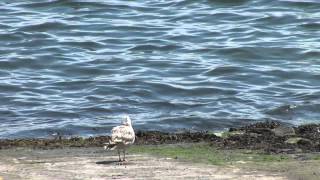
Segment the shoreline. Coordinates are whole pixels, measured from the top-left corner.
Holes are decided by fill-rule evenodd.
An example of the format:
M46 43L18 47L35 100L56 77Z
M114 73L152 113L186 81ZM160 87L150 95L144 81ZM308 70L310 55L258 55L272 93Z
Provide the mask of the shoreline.
M156 131L136 131L136 143L128 149L127 156L128 161L119 166L117 153L103 150L103 143L108 142L110 136L102 136L86 138L77 137L48 139L28 139L0 140L0 179L53 179L102 179L231 179L262 179L266 180L305 179L315 180L320 178L320 170L319 131L320 124L311 124L295 127L285 126L276 122L262 122L238 128L231 128L223 133L185 131L177 133L167 133ZM79 166L83 169L79 173Z
M295 127L282 124L276 121L267 121L251 124L238 128L229 128L229 130L220 133L216 133L208 131L195 131L187 130L180 132L172 133L156 131L137 131L135 145L141 145L173 144L182 143L193 143L206 142L222 149L237 149L262 150L267 153L287 153L320 152L320 124L306 124ZM110 136L99 136L86 138L78 137L67 137L59 136L51 139L41 138L5 139L0 139L0 149L8 149L18 147L24 147L45 149L49 149L69 147L103 147L104 143L109 142Z

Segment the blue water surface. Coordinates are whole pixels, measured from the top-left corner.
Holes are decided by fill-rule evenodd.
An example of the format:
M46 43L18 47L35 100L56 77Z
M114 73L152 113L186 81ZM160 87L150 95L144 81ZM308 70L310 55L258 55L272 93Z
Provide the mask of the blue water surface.
M314 0L156 0L108 0L41 0L1 0L0 8L0 138L37 137L47 137L56 132L66 135L89 136L109 133L112 127L120 123L124 114L131 115L135 129L150 130L174 131L184 128L198 130L220 130L268 119L276 120L295 125L320 121L320 1Z

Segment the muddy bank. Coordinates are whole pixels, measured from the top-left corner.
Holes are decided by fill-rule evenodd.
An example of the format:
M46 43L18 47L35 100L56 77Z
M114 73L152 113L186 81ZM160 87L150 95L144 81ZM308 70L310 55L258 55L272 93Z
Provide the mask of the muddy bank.
M167 133L156 131L136 131L136 145L147 144L167 144L182 143L207 142L220 148L229 149L247 149L262 150L268 153L290 153L313 152L320 152L320 124L310 124L293 127L289 126L273 121L253 124L238 128L230 128L229 131L218 134L206 131L201 132L185 131L177 133ZM24 147L48 149L71 147L102 147L104 143L108 142L110 138L109 136L90 137L90 138L73 137L65 138L61 136L52 139L20 139L8 140L4 139L0 140L0 149L5 149L15 147Z

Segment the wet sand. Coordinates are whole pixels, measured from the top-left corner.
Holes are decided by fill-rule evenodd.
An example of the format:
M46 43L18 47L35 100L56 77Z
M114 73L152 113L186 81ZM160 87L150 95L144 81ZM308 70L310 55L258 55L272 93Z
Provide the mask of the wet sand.
M131 154L127 156L129 161L119 165L117 161L117 156L112 152L105 151L100 148L69 148L45 150L39 149L17 148L13 149L0 150L0 176L5 180L25 179L40 180L51 180L62 179L66 180L83 179L97 180L110 179L231 179L270 179L278 180L287 179L283 174L249 170L244 170L237 167L229 166L219 166L181 162L174 159L156 157L147 155Z

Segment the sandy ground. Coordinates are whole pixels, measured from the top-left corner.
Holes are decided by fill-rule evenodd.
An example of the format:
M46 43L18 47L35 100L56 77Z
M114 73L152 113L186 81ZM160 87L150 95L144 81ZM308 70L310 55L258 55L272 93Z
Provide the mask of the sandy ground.
M65 149L43 150L21 149L0 150L0 180L30 179L37 180L55 180L59 179L68 180L84 179L88 180L117 179L220 179L244 179L248 180L253 179L265 180L270 179L278 180L283 179L288 179L278 174L272 174L264 172L250 171L250 172L234 167L221 167L208 165L180 162L173 159L153 157L144 155L128 155L128 162L122 165L117 164L117 157L114 152L109 152L96 148L69 148Z

